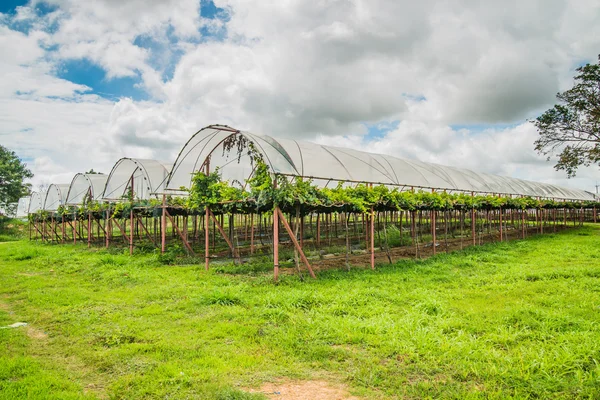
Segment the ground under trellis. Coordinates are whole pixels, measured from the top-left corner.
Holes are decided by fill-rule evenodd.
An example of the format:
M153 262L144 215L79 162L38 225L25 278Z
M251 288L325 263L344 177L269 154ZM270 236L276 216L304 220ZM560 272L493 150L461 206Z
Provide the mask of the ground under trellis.
M314 277L313 265L347 267L352 264L368 264L374 269L376 260L391 262L400 257L422 257L471 245L478 245L486 242L525 238L530 235L548 233L589 222L597 222L596 208L583 209L563 208L519 210L458 210L374 211L370 213L309 213L305 215L284 213L277 207L273 213L228 214L215 214L207 209L204 213L188 214L184 209L166 206L158 208L138 207L120 215L112 215L110 211L98 213L90 212L85 215L50 215L44 218L32 218L29 227L30 239L56 243L86 243L90 247L128 247L131 255L138 249L156 248L164 252L180 247L181 253L204 260L206 269L214 262L230 259L237 263L249 262L253 260L272 261L276 280L281 266L295 267L300 274L302 265Z

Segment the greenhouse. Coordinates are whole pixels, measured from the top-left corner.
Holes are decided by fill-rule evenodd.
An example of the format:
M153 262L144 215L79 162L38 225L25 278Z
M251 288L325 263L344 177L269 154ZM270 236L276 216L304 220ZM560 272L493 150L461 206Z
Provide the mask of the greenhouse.
M92 201L98 199L102 199L104 190L108 177L106 174L87 174L77 173L70 184L66 200L66 204L71 205L79 205L84 203L87 201Z
M133 194L133 198L143 200L145 200L156 197L156 193L162 192L163 187L169 173L165 165L155 160L125 158L121 158L112 169L107 179L104 189L102 199L106 201L118 201Z
M69 184L51 184L48 188L46 193L45 202L44 200L43 210L48 211L56 211L60 207L65 205L66 201L67 194L69 190Z
M19 199L16 212L16 217L19 218L25 218L28 216L29 212L29 207L31 198L29 195L28 197L24 197Z
M28 212L30 214L34 214L42 210L43 210L45 198L46 198L46 192L42 191L43 192L33 192L30 197L30 200Z
M332 181L389 185L410 188L432 189L455 192L455 191L509 195L515 195L574 200L594 200L594 195L585 191L562 188L554 185L539 183L475 172L469 170L382 155L288 139L279 139L235 130L225 126L209 126L195 134L185 145L178 156L167 183L167 189L176 191L182 187L190 188L192 174L207 165L209 158L213 168L218 167L224 179L237 182L241 184L251 177L252 171L250 156L243 147L234 154L224 150L228 140L242 138L239 143L253 143L274 174L295 177L311 178L315 183L326 185Z
M525 238L530 235L551 232L597 220L598 198L585 191L367 152L245 132L221 125L211 125L197 132L183 146L171 168L157 161L126 158L119 159L108 176L77 174L70 185L50 185L45 206L35 207L39 194L32 195L30 209L33 237L48 241L84 241L90 246L127 246L131 255L136 248L158 247L163 255L202 257L206 268L212 263L235 263L272 262L276 280L281 266L301 275L304 267L313 278L316 269L331 266L371 265L404 257L421 257L485 242Z

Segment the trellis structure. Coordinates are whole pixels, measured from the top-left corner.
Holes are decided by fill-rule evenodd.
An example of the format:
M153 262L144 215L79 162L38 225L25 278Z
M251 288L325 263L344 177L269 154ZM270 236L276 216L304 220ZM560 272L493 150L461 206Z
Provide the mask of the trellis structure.
M597 220L595 196L589 192L383 155L287 139L279 139L241 131L223 125L211 125L199 131L184 145L170 171L157 161L124 158L117 162L107 178L80 174L73 178L65 204L87 203L84 207L59 210L60 217L53 214L40 217L38 203L38 193L31 197L30 213L34 215L34 236L53 241L87 241L88 245L123 243L133 253L135 245L159 247L163 253L169 249L169 244L179 241L189 255L204 255L206 269L215 256L229 256L238 262L259 255L272 257L276 279L280 261L280 246L284 253L283 262L292 256L299 273L301 261L314 277L311 262L326 263L330 253L341 253L337 262L348 265L351 257L375 266L376 257L389 261L398 256L435 254L439 246L445 250L490 240L503 240L556 230L568 225ZM377 187L424 197L426 203L413 207L385 204L371 204L369 209L359 210L343 203L285 205L272 200L266 205L261 203L261 193L243 201L225 201L200 207L187 199L199 170L207 176L217 170L221 180L241 191L249 191L249 184L257 173L258 160L268 168L272 189L283 184L300 184L307 179L319 188L345 187L374 192ZM453 207L427 205L426 193L453 195ZM468 207L461 203L465 197L475 199L482 197L483 205ZM91 179L105 182L101 197ZM523 197L535 200L537 204L517 201ZM489 204L497 197L504 199L495 206ZM88 195L81 195L87 186ZM52 225L50 234L46 224Z

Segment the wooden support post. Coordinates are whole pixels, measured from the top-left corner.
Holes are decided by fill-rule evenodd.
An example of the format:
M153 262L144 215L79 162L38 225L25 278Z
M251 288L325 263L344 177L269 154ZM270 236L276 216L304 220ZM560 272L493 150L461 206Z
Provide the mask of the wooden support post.
M206 206L205 209L205 263L205 270L209 271L209 261L210 257L209 252L210 242L209 227L210 217L209 219L210 212L208 206Z
M253 254L254 252L254 213L252 213L250 219L251 228L250 229L250 253Z
M88 248L92 247L91 246L91 236L92 238L91 231L91 214L88 210L88 221L87 230Z
M374 217L374 213L373 206L370 211L370 250L371 254L370 258L371 264L371 269L373 270L375 269L375 265L374 244L374 224L375 220Z
M118 219L113 219L114 224L117 226L122 235L122 237L125 243L127 243L129 242L129 238L126 232L126 227L125 225L122 227L117 220Z
M432 237L432 241L433 255L436 255L436 210L432 210L431 213L431 223Z
M179 236L182 240L183 243L186 248L192 255L193 256L195 256L195 253L192 248L188 241L186 239L182 232L179 228L177 224L175 222L172 216L167 212L166 214L169 219L171 222L174 229Z
M130 223L129 242L129 251L131 256L133 253L133 246L134 228L133 211L133 207L130 211Z
M143 222L140 216L136 216L136 218L138 222L138 227L141 227L143 231L144 231L146 235L156 248L157 244L154 239L154 238L150 233Z
M166 246L166 196L164 193L162 196L162 203L161 224L161 253L164 254Z
M303 249L304 241L304 218L303 214L300 218L300 245Z
M109 207L106 211L105 224L106 237L105 238L105 245L107 249L109 248L110 238L111 229L110 228L110 204Z
M279 215L278 211L280 207L276 206L273 214L273 246L274 268L274 280L277 281L279 273Z
M503 239L503 211L501 206L499 209L499 214L500 232L500 240L502 243Z
M472 242L475 247L476 244L476 213L475 208L472 208L471 213L471 228Z
M39 226L38 225L38 221L33 221L33 227L37 233L36 232L36 237L37 239L37 234L38 232L43 240L43 233Z
M209 213L214 222L215 226L219 231L222 236L228 245L234 257L236 257L240 263L241 265L241 259L239 253L228 236L225 232L222 226L219 222L216 217L212 212L213 211L208 210Z
M285 228L301 258L304 263L307 267L312 278L316 278L311 266L302 249L288 222L283 214L277 206L275 212L281 220Z
M320 215L322 214L318 213L316 219L316 245L319 246L320 246L320 238L321 234L320 225Z

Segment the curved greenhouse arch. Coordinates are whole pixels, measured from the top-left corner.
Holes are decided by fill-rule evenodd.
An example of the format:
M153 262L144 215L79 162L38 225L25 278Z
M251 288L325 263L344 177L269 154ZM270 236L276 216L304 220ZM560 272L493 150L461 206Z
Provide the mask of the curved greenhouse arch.
M43 209L46 196L46 191L41 191L43 192L33 192L31 195L28 211L29 214L35 213Z
M116 162L107 178L102 195L102 200L113 201L120 200L127 196L133 190L133 198L144 200L156 197L156 193L161 192L168 176L168 171L164 164L156 160L127 158L122 158Z
M208 165L213 172L217 166L225 179L243 183L254 173L247 150L247 143L251 142L275 175L310 178L319 186L326 186L330 181L381 184L407 189L416 188L441 191L526 196L567 200L594 200L594 195L586 191L478 172L464 169L373 153L288 139L280 139L238 130L224 125L210 125L196 132L185 144L179 153L168 178L166 190L172 193L184 193L181 188L190 188L193 174ZM246 148L237 147L245 143Z
M66 204L71 205L78 205L84 203L86 199L93 200L101 199L103 194L104 188L108 179L108 175L102 174L89 174L78 173L74 177L70 185L66 198Z
M44 202L43 210L48 211L56 211L60 206L64 206L66 201L66 197L69 189L69 184L51 184L48 188Z
M19 218L27 217L28 216L28 212L31 200L31 196L26 196L28 197L23 197L19 199L16 212L16 217Z

